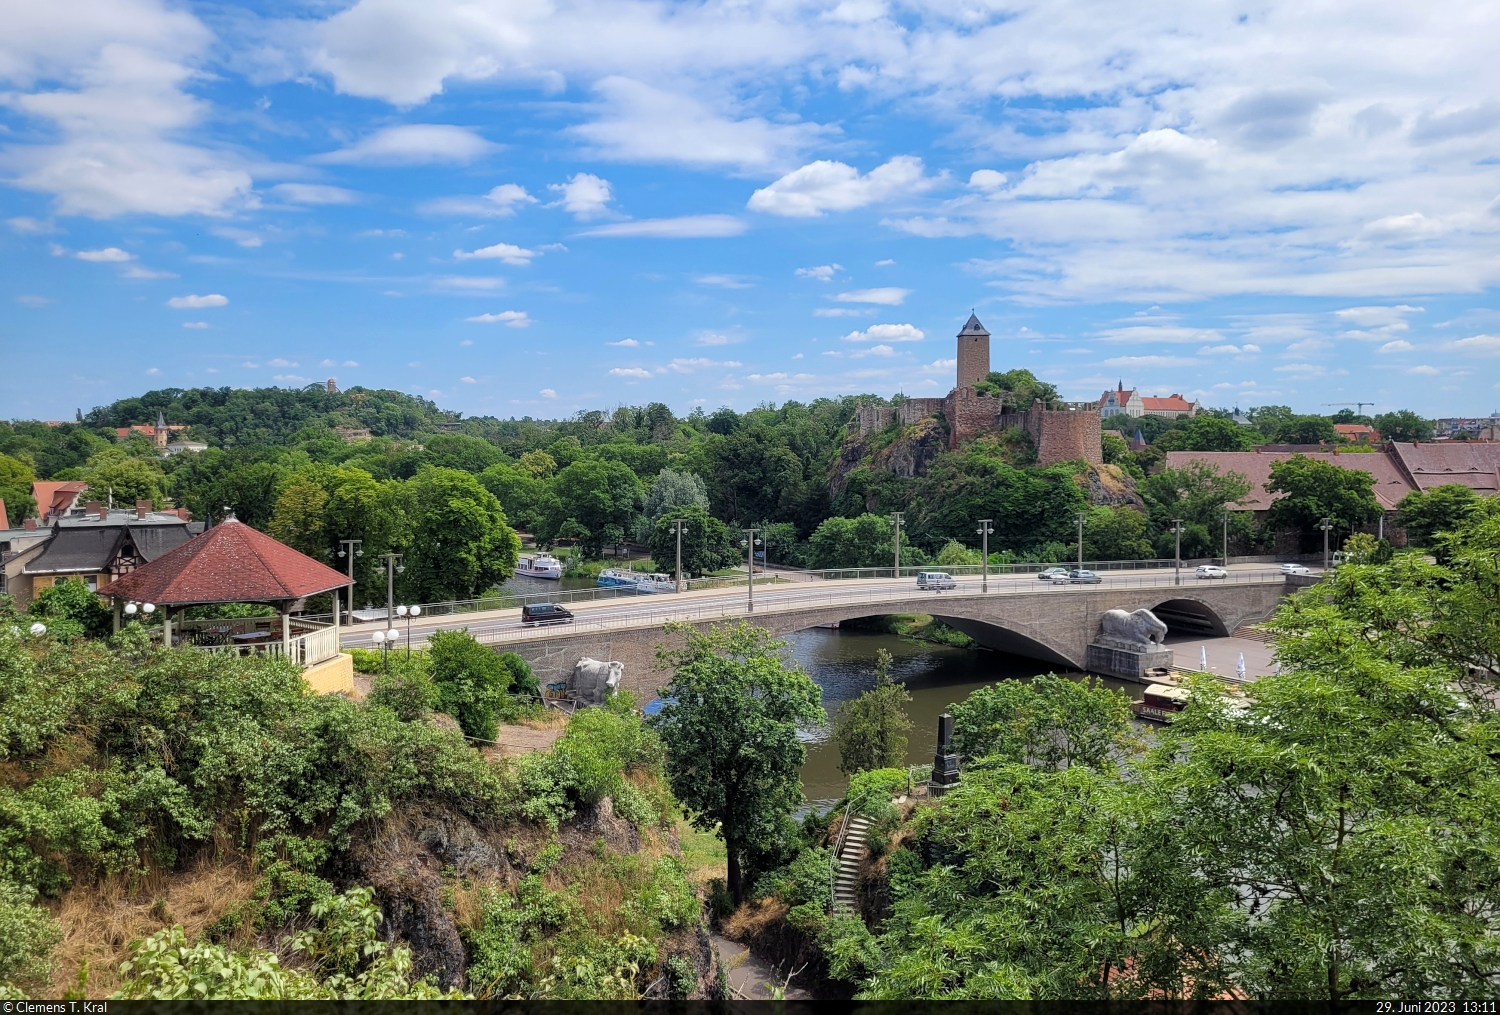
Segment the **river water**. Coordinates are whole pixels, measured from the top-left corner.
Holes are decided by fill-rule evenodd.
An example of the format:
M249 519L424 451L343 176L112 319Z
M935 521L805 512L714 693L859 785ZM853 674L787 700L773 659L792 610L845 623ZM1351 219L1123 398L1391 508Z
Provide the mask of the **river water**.
M1003 680L1029 680L1036 675L1058 671L1052 664L1001 653L961 649L907 640L892 634L851 628L833 629L813 628L785 638L798 661L823 690L823 706L831 717L841 703L872 687L877 650L884 648L893 655L891 678L904 685L911 697L906 711L914 726L908 733L907 764L931 765L936 748L937 718L949 705L963 700L980 687ZM842 796L848 781L838 769L838 752L828 727L806 732L807 759L802 771L804 791L811 804L824 808ZM1139 686L1105 678L1104 685L1124 689L1138 698Z

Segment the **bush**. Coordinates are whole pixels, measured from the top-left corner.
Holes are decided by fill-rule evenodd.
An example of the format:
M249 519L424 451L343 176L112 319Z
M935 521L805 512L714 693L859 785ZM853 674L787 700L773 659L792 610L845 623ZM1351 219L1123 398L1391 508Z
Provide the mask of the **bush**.
M370 706L388 708L404 721L413 721L423 718L427 712L438 705L441 695L440 690L429 677L421 665L407 664L393 668L392 672L379 674L374 677L371 692L367 700Z
M457 719L466 736L493 742L497 731L498 719L511 708L507 696L511 686L512 667L503 662L498 654L478 643L464 628L457 631L439 631L430 638L428 652L429 671L439 690L441 710Z
M879 820L895 813L892 798L906 793L909 783L909 772L903 768L884 768L860 772L851 778L845 799L853 802L853 811Z
M0 983L13 990L43 986L51 971L50 949L62 938L61 930L45 909L31 904L36 894L30 887L0 880Z
M60 583L40 591L29 606L29 616L43 621L53 635L64 640L81 635L96 638L108 637L113 627L112 613L96 593L90 591L80 578L71 577Z

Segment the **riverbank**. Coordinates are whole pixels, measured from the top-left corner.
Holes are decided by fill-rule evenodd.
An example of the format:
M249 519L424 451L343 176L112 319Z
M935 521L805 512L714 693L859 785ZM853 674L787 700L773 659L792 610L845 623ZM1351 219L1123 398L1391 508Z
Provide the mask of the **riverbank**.
M841 627L892 634L909 641L962 649L976 649L980 646L974 639L930 615L922 614L893 614L856 619L844 622Z

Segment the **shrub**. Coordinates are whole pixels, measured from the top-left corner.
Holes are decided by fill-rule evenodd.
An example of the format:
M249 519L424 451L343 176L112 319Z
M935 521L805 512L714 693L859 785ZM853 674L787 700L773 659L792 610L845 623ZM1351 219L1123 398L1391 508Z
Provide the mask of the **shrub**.
M404 721L413 721L423 718L427 712L438 705L441 696L440 691L420 665L402 665L391 672L376 675L367 701L371 706L388 708Z
M512 670L495 652L479 644L464 628L457 631L439 631L431 637L428 650L429 672L439 689L441 710L456 718L467 736L492 742L496 735L499 717L510 707L506 696L510 689Z
M64 639L80 635L98 638L108 637L113 627L112 613L95 592L90 591L80 578L71 577L62 582L40 591L29 605L29 615L44 621L53 635Z
M0 984L13 989L43 986L51 970L50 950L62 937L61 930L45 909L31 904L36 894L30 887L0 880Z

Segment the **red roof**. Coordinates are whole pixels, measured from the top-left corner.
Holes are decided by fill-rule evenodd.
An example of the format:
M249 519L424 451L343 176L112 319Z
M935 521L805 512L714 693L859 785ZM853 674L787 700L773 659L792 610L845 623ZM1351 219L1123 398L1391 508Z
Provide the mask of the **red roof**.
M294 600L351 584L349 577L232 518L107 585L108 596L167 605Z
M1167 397L1142 397L1143 406L1145 411L1178 411L1186 413L1192 411L1194 403L1188 401L1179 394L1175 393Z
M33 481L33 497L36 502L39 516L45 521L70 509L88 485L83 481Z

